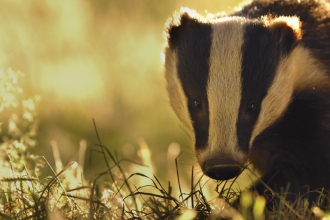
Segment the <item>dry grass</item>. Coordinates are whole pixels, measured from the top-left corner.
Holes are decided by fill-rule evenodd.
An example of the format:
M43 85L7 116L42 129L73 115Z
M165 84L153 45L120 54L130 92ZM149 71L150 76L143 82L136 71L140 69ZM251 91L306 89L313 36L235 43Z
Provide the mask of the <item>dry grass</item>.
M242 193L231 189L232 182L220 183L216 186L218 197L212 201L208 201L203 192L203 187L199 181L197 183L191 182L191 190L185 193L180 184L180 176L178 175L176 180L180 189L180 196L176 197L172 195L173 183L169 182L165 187L155 176L149 176L143 172L128 173L123 169L122 164L128 162L133 166L144 166L125 159L117 159L103 144L97 143L94 150L103 155L107 165L107 169L97 175L88 183L84 183L83 179L78 176L78 167L76 162L71 163L57 173L43 157L39 158L53 174L42 180L35 176L29 175L28 171L18 172L11 168L12 177L2 178L1 183L1 205L0 214L3 219L225 219L229 218L236 219L327 219L328 215L318 208L309 209L307 203L303 201L290 205L283 199L276 206L276 211L265 211L265 199L261 196L254 198L250 192L246 191ZM148 180L149 184L137 185L133 178ZM104 177L109 178L108 182L103 182ZM236 199L240 194L240 201L235 203ZM192 171L192 180L194 175Z
M8 114L8 122L4 122L7 128L1 131L3 141L0 145L1 152L0 157L0 219L175 219L179 220L188 219L308 219L330 219L330 214L317 207L310 208L305 200L298 200L293 204L286 203L285 197L275 194L272 196L279 198L272 211L265 209L266 201L263 196L254 196L251 192L238 190L233 187L235 180L214 183L216 199L210 200L205 193L205 182L194 173L194 168L192 166L189 187L183 187L183 181L180 175L180 168L176 159L176 177L164 185L153 173L151 154L148 146L141 138L139 142L142 150L142 163L123 158L121 159L102 143L94 121L95 131L98 142L90 149L93 153L89 155L100 154L106 165L105 170L92 177L89 182L84 179L84 169L86 146L86 142L82 140L79 147L78 160L63 165L56 141L50 141L55 161L54 169L44 157L31 154L30 150L35 144L35 137L38 123L36 115L37 97L24 97L23 92L18 83L23 74L9 70L5 72L1 72L0 91L2 95L2 103L0 111L4 114ZM320 191L320 199L326 199L326 192ZM178 188L178 194L174 193L174 188Z

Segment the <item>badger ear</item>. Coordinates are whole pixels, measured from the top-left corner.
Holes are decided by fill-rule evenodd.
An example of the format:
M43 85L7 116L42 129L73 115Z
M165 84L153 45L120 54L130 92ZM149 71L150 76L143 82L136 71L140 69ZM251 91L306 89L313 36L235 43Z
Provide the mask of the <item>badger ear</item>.
M271 19L269 21L269 25L268 27L272 34L276 39L274 39L279 45L277 46L281 46L284 51L288 52L292 50L302 38L301 24L299 18L297 17L277 17L279 18Z
M182 34L184 31L190 24L199 22L198 21L200 16L194 11L188 8L181 8L180 13L176 12L173 15L166 23L166 30L165 34L167 38L169 47L173 49L178 45L180 39Z

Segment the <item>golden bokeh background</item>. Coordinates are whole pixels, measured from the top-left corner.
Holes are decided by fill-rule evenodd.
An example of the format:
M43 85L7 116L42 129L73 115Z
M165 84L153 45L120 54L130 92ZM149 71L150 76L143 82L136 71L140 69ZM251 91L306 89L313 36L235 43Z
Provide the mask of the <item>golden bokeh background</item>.
M31 0L27 1L11 0L1 0L0 5L0 69L5 71L9 68L25 73L24 83L28 89L24 91L30 95L38 94L42 97L38 109L38 119L40 123L37 144L33 151L40 155L44 155L50 163L55 164L51 144L55 141L64 164L76 159L80 141L86 139L87 147L85 168L87 176L104 169L104 164L99 160L100 156L91 150L97 141L92 119L94 119L103 144L120 157L141 161L142 146L148 146L151 153L151 162L154 166L153 172L163 177L165 181L174 166L174 161L170 166L168 159L171 154L175 157L180 151L184 152L179 161L182 170L189 176L192 165L197 165L189 138L174 114L168 102L163 74L163 67L161 56L165 43L163 34L165 21L182 6L193 8L202 14L232 11L240 1L236 1L144 0Z

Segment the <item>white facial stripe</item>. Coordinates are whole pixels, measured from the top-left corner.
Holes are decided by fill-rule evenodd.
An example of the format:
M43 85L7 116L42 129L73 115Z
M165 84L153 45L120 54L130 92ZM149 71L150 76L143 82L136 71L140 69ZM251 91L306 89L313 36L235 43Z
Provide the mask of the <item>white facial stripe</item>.
M242 52L241 48L244 40L244 31L242 23L246 20L242 18L227 18L224 20L217 20L212 26L212 43L211 47L209 77L207 91L209 106L209 116L210 120L208 146L206 152L203 152L201 156L205 156L214 154L228 156L237 161L243 161L244 157L238 147L237 131L236 126L241 98L241 70Z
M301 46L297 46L290 54L288 57L282 59L276 72L275 78L265 97L262 102L260 113L253 130L250 141L250 149L256 136L260 134L265 129L274 123L278 119L279 119L290 103L293 92L318 85L327 78L326 74L316 60L310 55L308 50Z
M181 82L178 76L177 69L177 57L176 53L167 48L165 53L166 55L165 59L166 59L165 65L166 72L165 76L167 81L169 97L170 99L171 105L178 117L187 129L188 129L192 139L195 140L194 136L194 132L190 115L187 104L187 98L184 93Z

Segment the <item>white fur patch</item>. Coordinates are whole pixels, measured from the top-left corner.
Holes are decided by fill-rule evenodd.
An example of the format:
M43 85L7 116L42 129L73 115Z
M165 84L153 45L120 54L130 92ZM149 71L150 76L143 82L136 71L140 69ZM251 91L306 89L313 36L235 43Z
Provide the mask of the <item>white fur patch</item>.
M274 80L270 87L266 96L262 101L261 110L258 118L254 127L250 141L250 147L251 147L256 136L260 134L265 129L271 125L282 116L290 102L294 91L302 90L309 87L311 88L316 87L324 81L328 81L328 77L316 59L312 57L307 49L300 45L299 45L290 53L288 57L282 59L279 64Z
M182 84L178 76L177 69L177 56L175 52L170 50L169 48L166 48L165 57L166 62L165 63L165 67L166 71L165 76L167 81L168 89L169 96L171 105L175 112L178 117L184 125L187 128L192 139L195 140L194 135L194 131L187 104L188 102L183 89Z
M245 156L238 146L237 131L236 125L237 121L241 98L241 73L242 53L241 48L244 41L244 31L242 23L247 20L243 18L229 17L216 20L212 25L212 41L209 64L210 65L209 76L207 91L209 106L209 131L208 146L203 152L199 151L197 155L200 162L204 161L208 157L217 155L221 157L226 157L234 159L243 165L245 161Z

